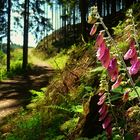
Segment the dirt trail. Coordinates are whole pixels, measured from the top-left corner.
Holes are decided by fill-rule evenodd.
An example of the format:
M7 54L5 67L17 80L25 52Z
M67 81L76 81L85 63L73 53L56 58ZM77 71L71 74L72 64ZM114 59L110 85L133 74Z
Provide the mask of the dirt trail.
M40 88L47 86L50 79L51 78L52 78L54 74L54 70L48 66L45 62L41 62L38 58L38 61L33 61L36 63L32 63L35 65L32 71L29 71L27 75L25 76L18 76L13 78L13 79L1 81L0 84L0 126L2 123L4 118L9 115L15 112L22 106L24 106L23 107L29 103L31 98L31 93L28 91L32 89L36 90L40 90Z

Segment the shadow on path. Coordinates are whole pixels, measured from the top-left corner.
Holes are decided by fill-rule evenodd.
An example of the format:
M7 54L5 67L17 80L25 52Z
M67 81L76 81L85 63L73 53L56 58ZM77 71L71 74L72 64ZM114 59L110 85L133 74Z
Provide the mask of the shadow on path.
M55 71L45 66L41 67L42 66L34 66L33 70L28 72L26 76L19 76L9 80L5 80L0 82L0 124L2 124L4 118L9 115L15 112L20 106L24 107L29 103L31 98L31 93L28 91L32 89L37 90L39 91L42 87L46 87L48 85L49 81L53 76L55 72Z

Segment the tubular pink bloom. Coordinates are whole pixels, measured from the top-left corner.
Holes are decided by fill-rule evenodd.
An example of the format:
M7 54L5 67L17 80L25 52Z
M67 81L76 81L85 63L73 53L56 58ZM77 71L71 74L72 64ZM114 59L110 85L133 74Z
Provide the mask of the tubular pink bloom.
M106 96L104 93L99 99L98 103L96 104L101 105L105 102Z
M104 40L103 38L104 36L102 32L101 31L97 37L96 41L96 45L100 46L101 44Z
M114 59L110 60L110 65L109 63L108 69L107 69L112 82L113 82L117 79L118 75L118 70L117 63L117 59L116 58L112 58Z
M119 76L116 81L112 86L112 90L118 87L119 87L120 84L122 80L122 78L123 77Z
M129 72L130 75L134 75L137 74L140 69L140 60L136 60L136 62L130 67Z
M105 52L106 46L105 42L103 41L100 45L97 51L97 55L96 55L98 59L98 60L102 60L101 59L103 56Z
M100 121L104 120L108 113L108 109L107 111L103 112L103 114L101 114L100 118L99 116L99 121Z
M98 25L94 24L91 29L90 34L92 37L94 35L97 30L97 26Z
M109 49L107 48L105 48L104 54L100 60L103 66L107 69L109 65L110 61L110 56Z
M135 56L136 54L135 41L133 38L130 43L130 48L129 49L124 56L124 59L127 60Z
M137 59L138 59L137 54L137 53L131 58L130 62L132 66L134 63L136 63Z
M110 136L112 135L112 130L111 123L106 129L106 131L109 137Z
M102 96L104 93L104 91L101 91L97 94L100 96Z
M127 60L133 57L134 57L134 56L136 53L136 48L134 47L132 48L130 48L126 53L124 56L124 59Z
M100 113L100 115L107 111L108 109L108 105L104 103L103 105L98 112Z
M140 134L137 134L137 135L134 140L140 140Z
M106 129L109 125L111 122L111 117L109 115L105 120L103 124L102 125L103 129Z

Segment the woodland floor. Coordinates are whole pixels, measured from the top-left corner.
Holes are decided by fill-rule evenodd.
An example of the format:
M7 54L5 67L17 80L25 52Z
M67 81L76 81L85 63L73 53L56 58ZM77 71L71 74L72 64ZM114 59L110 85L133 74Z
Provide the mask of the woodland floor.
M54 73L54 70L46 64L44 63L40 63L37 61L35 62L38 64L34 64L33 70L28 72L25 76L17 76L12 79L0 81L0 124L1 126L3 122L5 117L10 115L16 112L20 107L24 107L29 103L31 98L31 94L29 90L38 90L38 91L43 87L47 86L48 83L50 78L53 77Z

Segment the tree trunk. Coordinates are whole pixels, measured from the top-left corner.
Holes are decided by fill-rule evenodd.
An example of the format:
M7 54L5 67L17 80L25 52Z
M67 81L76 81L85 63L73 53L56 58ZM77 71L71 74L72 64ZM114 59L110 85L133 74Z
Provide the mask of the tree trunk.
M111 14L114 15L116 14L116 0L111 0Z
M54 15L53 7L54 7L52 2L52 27L53 25L52 34L52 44L53 42L53 38L54 38L53 33L54 25L53 27L54 23L54 19L53 21Z
M104 3L104 16L106 16L106 0L104 0L103 5Z
M125 7L125 0L122 0L122 9L126 8Z
M126 10L128 8L133 4L134 0L125 0L125 2Z
M98 11L101 16L102 14L102 0L97 0Z
M66 31L67 31L66 22L67 19L66 14L66 5L63 5L62 10L62 15L63 19L62 17L63 22L62 20L63 24L63 28L62 26L63 30L63 33L64 43L65 48L67 44L66 40L67 36Z
M57 6L55 2L55 40L56 42L57 34L57 21L58 23L57 18L58 16L56 10L57 12L56 8L57 10Z
M29 0L25 0L24 9L25 10L24 13L24 32L23 47L23 62L22 67L25 72L27 70L28 58L28 33L29 19Z
M106 1L107 5L106 3L107 7L107 17L110 13L110 9L109 11L110 6L110 2L111 1L107 0Z
M88 41L86 27L87 27L86 16L88 9L88 0L80 0L79 7L80 7L81 19L81 25L82 35L85 42L87 42Z
M8 26L7 39L7 71L10 71L10 31L11 17L11 0L8 0Z
M74 2L73 13L73 30L74 40L74 44L76 42L76 38L75 27L75 17L76 19L75 12L75 6L76 6Z

